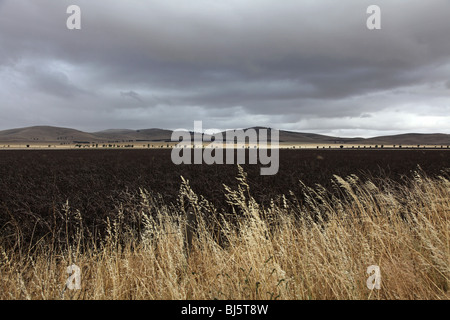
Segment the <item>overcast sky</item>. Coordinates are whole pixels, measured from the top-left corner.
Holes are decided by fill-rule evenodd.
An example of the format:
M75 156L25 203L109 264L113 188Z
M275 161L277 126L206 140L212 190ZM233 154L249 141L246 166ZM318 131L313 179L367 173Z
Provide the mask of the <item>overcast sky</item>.
M145 128L192 129L194 120L202 120L204 129L242 128L259 125L291 130L343 136L371 136L410 132L450 132L450 0L444 0L189 0L94 0L0 0L0 130L35 125L54 125L92 131L114 128L141 129ZM71 3L81 7L81 30L68 30L66 9ZM368 30L366 8L374 3L381 8L381 30Z

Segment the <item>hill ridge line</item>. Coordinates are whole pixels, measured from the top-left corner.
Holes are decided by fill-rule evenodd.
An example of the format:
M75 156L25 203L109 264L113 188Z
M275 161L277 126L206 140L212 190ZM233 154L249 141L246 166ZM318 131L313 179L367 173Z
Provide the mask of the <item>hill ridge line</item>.
M73 128L37 125L33 126L0 130L0 143L92 143L125 142L171 142L171 135L174 130L157 128L133 129L107 129L99 131L88 132ZM301 132L289 130L279 130L279 143L290 144L358 144L399 145L403 144L408 145L450 145L450 134L440 133L402 133L393 135L379 136L367 138L357 137L339 137L306 132ZM243 130L253 129L258 132L262 129L271 129L273 128L258 126L243 128ZM238 130L236 129L228 129L220 132L222 135L229 130Z

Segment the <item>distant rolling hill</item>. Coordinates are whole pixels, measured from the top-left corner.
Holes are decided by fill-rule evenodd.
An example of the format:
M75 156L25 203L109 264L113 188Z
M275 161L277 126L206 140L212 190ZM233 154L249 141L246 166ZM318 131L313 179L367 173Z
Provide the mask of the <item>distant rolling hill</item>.
M387 136L383 136L367 139L364 140L368 143L375 144L392 144L401 145L399 144L412 145L420 144L423 145L450 145L450 134L428 134L410 133L408 134L404 134Z
M35 126L31 127L19 128L0 131L0 143L13 143L51 143L55 144L76 143L141 142L171 142L172 130L159 129L155 128L149 129L134 130L124 129L112 129L96 132L89 133L74 129L48 126ZM395 145L450 145L450 135L438 133L434 134L425 134L413 133L375 137L366 139L357 137L355 138L343 138L317 134L280 130L279 137L281 144L346 144ZM269 129L262 127L252 127L258 132L262 129Z
M280 130L279 137L280 143L314 144L355 144L388 145L399 145L403 144L408 145L450 145L450 134L443 134L439 133L433 134L424 134L412 133L386 136L382 136L370 138L363 138L359 137L351 138L345 138L309 133ZM269 129L262 127L252 127L257 131L261 129Z
M33 142L52 143L83 141L96 141L97 137L95 135L74 129L48 126L35 126L31 127L20 128L0 131L0 142L17 143L29 143Z

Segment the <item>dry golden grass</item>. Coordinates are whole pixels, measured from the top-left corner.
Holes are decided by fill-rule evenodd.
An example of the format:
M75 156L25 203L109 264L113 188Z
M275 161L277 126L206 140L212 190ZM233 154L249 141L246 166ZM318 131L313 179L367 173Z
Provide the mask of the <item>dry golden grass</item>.
M418 172L402 186L386 180L381 182L362 181L356 175L345 178L335 176L336 192L332 194L320 187L310 188L303 185L304 199L297 201L291 193L264 209L252 199L244 171L240 170L238 190L225 187L228 200L234 209L230 216L215 214L211 205L192 191L187 180L181 186L179 207L165 204L157 197L142 189L138 206L119 209L115 221L108 221L108 235L97 245L84 228L79 228L60 250L50 245L44 239L28 249L12 250L0 246L0 299L449 299L450 262L449 222L450 204L450 181L443 176L433 180ZM185 215L179 213L185 208L191 208L197 218L191 249L188 253L185 246ZM66 268L73 263L81 267L81 290L63 289L67 278ZM367 269L371 265L378 265L381 270L381 290L369 290L366 285ZM142 222L139 237L136 230L123 223L124 217L132 211ZM66 206L66 215L78 215Z

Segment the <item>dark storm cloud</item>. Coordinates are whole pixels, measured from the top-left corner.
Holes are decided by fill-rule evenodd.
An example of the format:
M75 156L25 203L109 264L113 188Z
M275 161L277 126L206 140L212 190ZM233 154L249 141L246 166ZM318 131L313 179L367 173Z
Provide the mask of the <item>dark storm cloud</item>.
M450 89L450 80L445 83L445 84L448 89Z
M127 91L129 92L120 92L120 95L123 97L128 97L137 100L139 102L143 102L143 101L140 95L136 92L132 91Z
M92 130L113 127L139 128L156 126L172 128L192 126L193 120L205 120L215 127L243 127L253 125L269 125L292 129L327 130L351 127L360 130L361 122L372 130L384 130L383 122L403 129L408 127L399 117L398 123L392 123L383 114L392 109L416 119L425 108L428 116L440 116L429 126L434 129L441 123L440 131L448 131L449 98L448 85L450 70L450 43L448 39L450 3L444 0L418 1L347 1L343 3L334 1L212 0L182 1L102 1L0 0L0 70L6 83L0 91L6 102L0 108L14 119L12 106L24 102L17 97L25 93L30 96L50 95L30 104L42 114L50 113L49 100L60 108L59 118L53 118L54 124L72 119L82 105L91 116L90 122L77 122L71 126ZM72 31L66 29L66 7L72 4L80 5L82 12L82 30ZM372 3L382 8L382 30L370 31L366 28L366 8ZM410 119L409 131L429 129L413 127L417 123ZM329 119L326 124L314 119Z
M40 91L39 92L64 98L72 98L82 94L88 94L90 93L79 88L69 80L68 75L58 70L54 71L48 68L43 68L35 66L28 66L23 69L23 78L27 80L28 89Z

